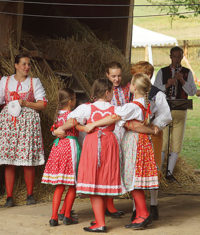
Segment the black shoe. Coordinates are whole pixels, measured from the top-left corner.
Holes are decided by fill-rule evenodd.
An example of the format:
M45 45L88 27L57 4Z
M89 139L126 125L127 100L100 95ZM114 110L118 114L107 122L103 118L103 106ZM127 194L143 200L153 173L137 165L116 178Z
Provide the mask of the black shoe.
M158 220L159 218L158 206L152 205L150 207L150 213L153 221L154 220Z
M77 214L74 213L74 209L73 211L72 209L70 214L72 218L77 218L78 217ZM64 215L65 214L58 214L58 220L63 221Z
M4 207L13 207L14 206L14 202L12 197L8 197L6 200L6 204L5 202Z
M170 175L168 175L165 177L168 182L172 183L176 181L176 180L172 174Z
M86 231L91 232L97 232L101 233L105 232L103 233L107 232L106 226L100 226L102 227L94 228L86 227L82 228Z
M123 215L126 214L122 211L117 211L112 213L110 212L106 209L105 214L105 215L109 216L113 218L119 218Z
M51 227L58 226L58 220L51 219L50 218L49 223Z
M95 221L91 221L90 224L92 226L93 226L97 223Z
M131 217L131 221L133 221L136 217L136 210L134 210Z
M126 225L125 224L125 228L141 229L143 229L148 225L152 223L152 219L150 214L145 220L144 218L144 221L140 223L133 223ZM141 216L140 218L142 218Z
M77 224L78 222L78 221L72 218L69 218L64 216L63 220L63 224L68 225L73 224Z
M58 214L58 220L63 221L64 215L65 214Z
M31 205L36 204L36 202L33 196L34 195L28 195L26 200L26 202L27 200L26 205Z

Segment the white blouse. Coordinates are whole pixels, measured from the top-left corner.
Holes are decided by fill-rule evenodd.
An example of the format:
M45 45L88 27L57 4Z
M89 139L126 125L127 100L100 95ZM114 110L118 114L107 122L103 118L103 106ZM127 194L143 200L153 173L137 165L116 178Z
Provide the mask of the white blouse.
M41 83L39 78L32 78L33 83L33 87L34 97L36 101L41 100L46 97L45 91ZM4 104L5 102L5 89L7 78L7 76L5 76L1 78L0 83L0 104ZM21 93L28 92L30 88L31 83L30 82L30 77L28 76L24 81L20 83L18 90L19 95ZM12 92L12 91L16 91L17 87L19 83L14 77L14 75L11 75L10 78L8 85L8 90Z
M150 101L150 105L151 113L152 113L149 117L153 119L152 124L156 125L157 126L161 129L162 129L172 121L172 119L170 109L166 99L166 95L162 92L160 91L152 98L154 99Z
M114 110L115 114L119 115L122 119L119 123L118 122L119 126L123 126L124 125L126 121L135 119L136 120L143 121L143 114L141 108L137 105L133 103L128 103L121 106L114 106ZM90 118L91 112L91 104L83 104L79 106L73 111L68 115L68 119L71 118L75 118L80 124L84 125L89 118ZM114 105L112 105L108 102L101 101L97 101L92 104L93 105L100 109L105 110ZM144 105L144 99L142 98L138 99L136 100L143 105Z

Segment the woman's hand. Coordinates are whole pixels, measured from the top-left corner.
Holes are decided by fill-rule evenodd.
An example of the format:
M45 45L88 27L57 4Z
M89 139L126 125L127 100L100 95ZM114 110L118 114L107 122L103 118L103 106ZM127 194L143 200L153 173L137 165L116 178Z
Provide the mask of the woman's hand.
M18 101L21 107L24 107L24 100L20 99Z
M66 136L65 132L66 131L61 128L63 127L59 127L53 131L54 135L59 138L64 138Z

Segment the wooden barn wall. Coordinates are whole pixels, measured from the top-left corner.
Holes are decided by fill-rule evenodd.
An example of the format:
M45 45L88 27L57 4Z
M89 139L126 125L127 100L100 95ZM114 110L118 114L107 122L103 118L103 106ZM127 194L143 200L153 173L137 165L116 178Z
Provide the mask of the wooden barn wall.
M7 55L7 54L9 50L9 44L11 33L14 37L16 46L18 46L20 42L21 36L22 22L23 18L22 16L12 15L0 14L0 51L3 55ZM23 8L24 4L20 2L12 3L1 2L0 5L0 11L3 12L7 12L21 14L23 13Z
M127 16L132 13L132 8L127 6L121 7L101 7L67 6L52 6L32 4L28 4L24 3L24 13L27 14L55 15L72 16L86 16L90 17L95 16ZM130 32L128 36L128 27L132 21L132 19L126 19L80 19L80 21L88 26L92 29L99 39L104 40L112 40L115 45L125 54L127 49L127 41L130 41ZM28 17L24 17L23 20L22 30L28 31L30 33L43 34L51 36L60 36L65 37L70 36L65 34L64 26L66 21L62 19L57 19ZM0 26L0 33L4 31L3 36L1 37L3 41L7 41L9 37L10 32L13 28L16 29L16 17L4 15L0 15L1 23L2 21L8 26ZM57 2L70 3L82 3L95 4L108 4L106 5L115 4L133 4L135 0L115 0L117 1L109 0L106 1L102 0L59 0ZM0 2L0 8L4 7L5 11L17 11L16 4L10 3L4 4ZM42 0L45 2L56 2L55 0Z

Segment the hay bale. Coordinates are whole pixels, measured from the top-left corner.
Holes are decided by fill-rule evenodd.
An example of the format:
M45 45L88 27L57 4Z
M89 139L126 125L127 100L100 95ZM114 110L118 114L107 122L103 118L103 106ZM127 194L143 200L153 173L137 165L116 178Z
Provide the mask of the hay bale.
M174 170L174 176L177 180L178 182L169 183L165 178L166 167L166 163L164 166L163 173L161 179L161 183L160 187L162 191L167 192L180 192L178 193L186 192L190 192L199 191L200 181L200 176L195 174L195 170L193 167L180 157L179 157L177 161L177 163Z

